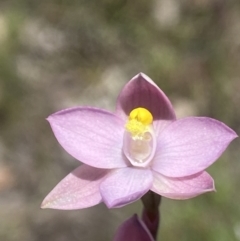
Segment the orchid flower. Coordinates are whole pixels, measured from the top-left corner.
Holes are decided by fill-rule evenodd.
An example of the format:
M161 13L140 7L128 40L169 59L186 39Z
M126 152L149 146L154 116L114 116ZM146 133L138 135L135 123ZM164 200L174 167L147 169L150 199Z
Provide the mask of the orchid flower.
M77 209L86 208L104 202L108 208L114 208L126 205L139 199L150 190L162 196L173 199L185 199L192 198L206 192L215 191L213 178L204 170L217 160L233 139L237 137L236 133L220 121L205 117L189 117L177 120L171 102L157 85L145 74L141 73L131 79L124 87L117 100L116 111L112 113L106 110L90 107L77 107L60 111L49 116L48 120L59 143L68 153L78 160L84 163L68 175L47 195L42 204L42 208L65 209Z
M122 224L121 224L116 233L114 239L114 241L154 241L153 237L152 236L146 226L143 221L139 219L139 218L136 214L131 217L131 218L127 220Z

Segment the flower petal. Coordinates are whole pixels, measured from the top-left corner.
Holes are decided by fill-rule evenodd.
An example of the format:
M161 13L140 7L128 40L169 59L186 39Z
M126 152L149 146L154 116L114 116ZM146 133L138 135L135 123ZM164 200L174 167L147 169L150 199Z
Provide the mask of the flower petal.
M138 107L143 107L147 109L152 113L154 120L154 124L156 128L160 128L167 123L166 120L175 120L176 116L171 103L167 97L159 87L146 75L142 73L140 73L134 77L125 85L118 98L117 103L116 110L116 114L120 116L124 119L128 118L130 112L134 109Z
M122 146L124 130L124 124L121 119L113 114L103 110L93 108L81 107L64 110L56 113L47 118L58 141L67 152L77 159L86 164L92 166L99 168L110 168L123 167L127 166L124 155L122 153Z
M153 176L154 178L153 182L153 186L151 190L162 196L173 199L188 199L197 196L206 192L214 191L215 189L214 185L214 181L210 175L206 172L202 172L194 175L183 178L169 178L160 174L156 172L153 172Z
M232 140L237 137L236 133L224 124L214 119L203 117L190 117L175 121L163 130L158 137L156 154L153 162L152 169L168 177L185 177L202 171L212 164L224 151Z
M41 207L44 208L60 209L65 210L81 209L93 206L101 202L102 198L99 191L99 185L105 176L109 171L108 169L99 169L88 166L83 164L68 175L59 183L57 185L46 197L42 203Z
M100 191L103 198L104 203L110 208L117 207L121 207L137 200L143 196L150 188L152 185L152 172L148 169L126 168L122 168L114 171L100 184Z
M140 220L136 214L135 215L121 224L117 231L116 235L115 233L114 241L154 241L154 240L151 235L145 224Z

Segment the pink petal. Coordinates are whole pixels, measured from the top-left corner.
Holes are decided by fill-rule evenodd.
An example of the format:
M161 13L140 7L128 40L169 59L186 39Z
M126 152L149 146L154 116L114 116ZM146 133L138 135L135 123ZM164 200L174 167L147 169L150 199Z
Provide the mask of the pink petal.
M212 164L213 162L217 160L233 139L237 137L236 133L224 124L214 119L203 117L189 117L174 122L165 128L158 137L156 154L153 162L152 169L168 177L182 177L192 175L202 171Z
M176 116L171 103L167 97L163 92L146 74L140 73L134 77L125 85L118 98L117 102L116 113L124 119L126 120L133 109L139 107L143 107L149 110L152 114L154 119L154 123L157 130L158 128L163 129L162 125L167 124L167 120L175 120Z
M124 122L113 114L103 110L92 108L82 107L64 110L56 113L47 118L58 141L67 152L80 161L88 165L100 168L110 168L123 167L127 166L122 151L122 146L124 130Z
M121 207L137 200L143 196L150 188L152 185L152 174L149 169L127 168L122 168L114 171L101 183L100 187L100 191L104 201L106 205L110 208L117 207Z
M41 206L43 208L47 208L67 210L80 209L90 207L95 205L101 202L102 198L99 191L99 185L105 176L110 170L104 169L99 169L88 166L83 164L68 175L59 183L57 185L46 197L43 202Z
M116 234L114 238L114 241L154 241L154 240L151 235L144 223L140 220L136 214L134 216L124 222L118 229Z
M151 189L151 190L162 196L173 199L188 199L197 196L206 192L214 191L215 189L214 185L214 181L210 175L206 172L202 172L194 175L183 178L169 178L160 174L156 172L153 172L153 178L154 176L153 185Z

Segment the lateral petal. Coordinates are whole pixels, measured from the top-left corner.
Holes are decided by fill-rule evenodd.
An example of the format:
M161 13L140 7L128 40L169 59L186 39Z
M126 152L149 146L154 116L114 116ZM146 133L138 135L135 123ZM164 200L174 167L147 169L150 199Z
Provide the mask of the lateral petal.
M103 110L87 107L78 107L74 108L68 109L55 113L47 118L57 139L63 148L70 154L78 160L88 165L99 168L114 168L127 166L124 155L122 153L122 147L124 128L124 123L120 118L109 112Z
M210 118L202 117L190 117L175 121L166 127L158 136L156 154L152 165L152 169L168 177L183 177L195 174L204 170L214 162L217 160L233 139L237 137L236 133L231 129L221 122Z

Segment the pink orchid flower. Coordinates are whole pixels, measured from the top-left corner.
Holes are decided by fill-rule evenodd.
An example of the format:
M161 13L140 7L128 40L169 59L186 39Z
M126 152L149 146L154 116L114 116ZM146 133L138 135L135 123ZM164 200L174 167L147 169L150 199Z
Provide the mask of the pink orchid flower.
M61 145L67 152L78 160L84 163L63 179L48 195L42 203L42 208L67 209L80 209L95 205L103 201L109 208L120 207L140 199L144 194L150 190L164 197L175 199L188 199L206 192L215 191L214 182L211 176L204 170L217 160L233 139L237 137L236 133L224 124L216 120L205 117L190 117L177 120L171 103L167 97L149 77L141 73L130 80L124 87L117 100L116 112L112 113L101 109L89 107L78 107L60 111L49 116L48 120L57 139Z
M153 237L152 236L146 226L143 221L139 219L137 215L136 214L131 217L131 218L127 220L122 224L120 226L118 229L116 235L115 233L114 241L154 241Z

